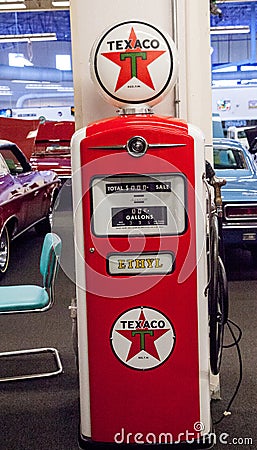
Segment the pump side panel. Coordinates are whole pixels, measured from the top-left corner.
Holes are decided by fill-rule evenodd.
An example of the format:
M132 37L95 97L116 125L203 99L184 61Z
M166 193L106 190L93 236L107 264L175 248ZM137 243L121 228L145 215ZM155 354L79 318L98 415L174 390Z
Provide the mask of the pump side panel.
M87 289L86 293L88 340L89 378L92 436L93 441L112 442L123 439L124 444L135 442L137 433L142 433L141 441L146 442L152 432L159 443L162 433L171 433L173 441L199 438L199 429L195 429L195 424L203 420L201 413L199 379L198 320L208 321L198 315L198 290L196 240L195 147L194 141L184 125L170 120L159 124L149 117L142 120L123 119L122 127L119 117L106 129L92 128L93 132L88 131L87 136L81 143L82 190L83 194L82 202L85 243L84 251ZM185 179L186 229L177 235L164 235L96 236L93 228L92 191L92 180L96 177L114 175L130 175L177 174ZM131 254L152 255L159 252L174 254L174 262L171 274L133 275L114 276L109 274L107 261L110 254L123 254L121 266L131 259ZM133 136L141 136L152 145L144 156L137 158L130 156L124 148L118 150L114 147L124 145ZM155 366L144 370L140 364L137 368L129 366L130 358L138 356L142 359L153 358L157 361ZM118 342L125 345L122 358L113 343L113 338L122 335ZM154 144L172 144L167 147L154 148ZM165 340L165 333L171 338Z

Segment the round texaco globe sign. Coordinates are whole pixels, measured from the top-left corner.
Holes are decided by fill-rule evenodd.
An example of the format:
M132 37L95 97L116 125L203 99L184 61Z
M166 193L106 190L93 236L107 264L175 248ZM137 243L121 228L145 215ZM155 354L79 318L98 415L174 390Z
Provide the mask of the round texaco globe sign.
M92 49L90 60L91 74L93 80L107 100L116 106L122 107L127 105L146 104L151 106L161 101L175 83L177 75L177 54L174 42L171 40L170 36L150 24L138 21L128 21L114 26L107 30L103 34L95 43Z
M162 313L156 309L145 307L138 307L126 311L121 315L117 319L113 325L110 338L112 348L114 353L120 361L132 369L145 370L152 369L157 367L165 362L171 354L174 348L175 342L175 331L169 319Z

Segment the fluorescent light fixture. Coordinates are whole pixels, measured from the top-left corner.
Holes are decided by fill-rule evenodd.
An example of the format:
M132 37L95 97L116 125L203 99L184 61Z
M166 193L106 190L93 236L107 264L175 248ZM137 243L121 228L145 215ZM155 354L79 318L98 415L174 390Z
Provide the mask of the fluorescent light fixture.
M7 35L0 35L0 43L19 42L38 41L42 41L57 40L57 38L56 33L39 33L37 34L33 34Z
M241 66L241 71L257 71L257 66Z
M25 80L9 80L13 83L20 83L24 84L33 83L37 83L37 81Z
M210 29L210 33L211 35L224 34L243 34L250 33L250 27L248 26L220 26L216 27L211 27Z
M238 87L238 81L241 81L239 80L220 80L216 81L213 81L212 83L212 87Z
M225 73L229 72L233 72L237 71L237 66L225 66L227 67L217 68L215 69L211 72L216 73L225 72Z
M0 95L3 96L12 96L13 94L13 92L9 89L4 89L2 90L1 88L0 93Z
M0 3L0 10L9 10L14 9L12 10L22 9L26 9L26 5L23 3Z
M25 6L24 0L0 0L0 9L26 9L26 4Z
M74 92L74 91L73 87L67 87L59 86L61 87L57 88L57 91L60 92Z
M68 7L70 6L70 2L69 0L65 1L61 1L63 0L59 1L52 1L52 6L57 7Z
M37 84L28 83L25 87L27 89L35 89L52 90L57 90L60 86L61 85L57 84L52 83L52 84L48 82L48 83L41 82L37 82Z

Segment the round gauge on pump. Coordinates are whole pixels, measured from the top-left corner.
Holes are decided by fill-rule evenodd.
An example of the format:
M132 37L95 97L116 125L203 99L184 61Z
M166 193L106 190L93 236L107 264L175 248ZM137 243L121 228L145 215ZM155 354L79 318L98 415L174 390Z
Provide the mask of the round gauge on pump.
M95 84L107 101L111 102L114 106L123 107L129 105L136 105L145 104L152 106L160 102L163 98L175 84L177 76L178 59L175 45L170 36L153 25L139 21L127 21L113 26L106 30L94 44L91 52L90 61L91 75Z

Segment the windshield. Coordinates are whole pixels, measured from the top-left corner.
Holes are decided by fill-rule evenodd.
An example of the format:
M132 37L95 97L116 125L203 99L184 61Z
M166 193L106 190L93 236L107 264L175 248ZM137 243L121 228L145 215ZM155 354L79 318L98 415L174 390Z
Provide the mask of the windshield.
M240 149L230 148L220 148L214 147L214 169L248 169L247 163L245 157L243 153Z

